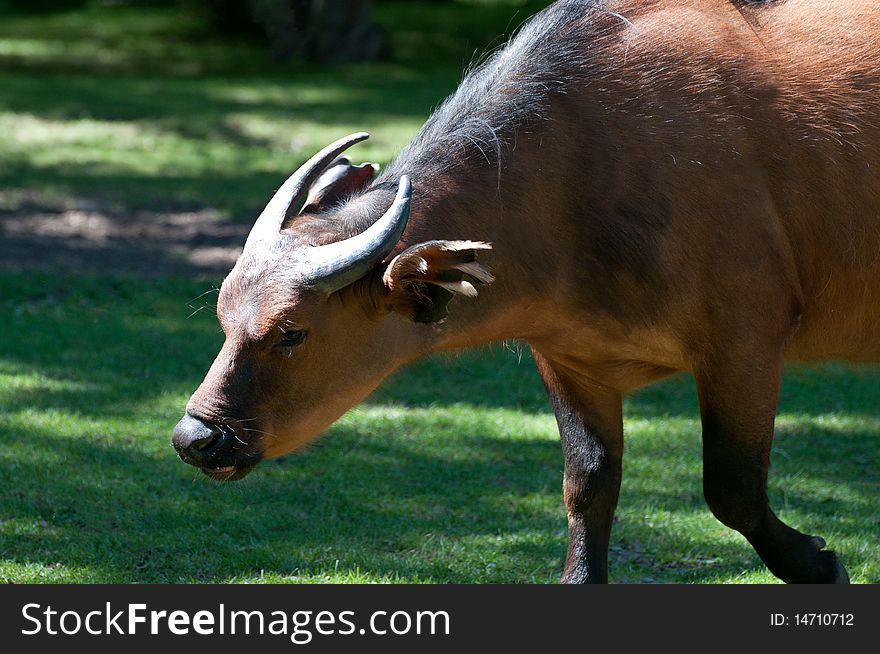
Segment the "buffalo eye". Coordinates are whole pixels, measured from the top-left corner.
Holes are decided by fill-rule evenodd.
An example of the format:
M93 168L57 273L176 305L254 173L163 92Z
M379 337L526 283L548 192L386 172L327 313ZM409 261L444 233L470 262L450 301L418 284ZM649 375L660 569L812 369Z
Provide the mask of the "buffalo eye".
M283 329L281 337L277 344L278 347L283 348L292 348L302 343L306 336L306 332L304 330L292 329Z

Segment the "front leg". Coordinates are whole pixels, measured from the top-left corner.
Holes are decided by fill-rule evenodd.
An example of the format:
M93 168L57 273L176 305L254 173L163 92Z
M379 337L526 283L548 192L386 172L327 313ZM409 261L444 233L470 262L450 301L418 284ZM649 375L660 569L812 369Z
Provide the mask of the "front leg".
M564 456L564 499L568 513L568 551L561 582L566 583L608 583L607 559L612 523L620 489L623 440L622 413L622 397L619 392L580 381L565 371L557 371L552 364L538 353L533 354L553 407L560 433Z

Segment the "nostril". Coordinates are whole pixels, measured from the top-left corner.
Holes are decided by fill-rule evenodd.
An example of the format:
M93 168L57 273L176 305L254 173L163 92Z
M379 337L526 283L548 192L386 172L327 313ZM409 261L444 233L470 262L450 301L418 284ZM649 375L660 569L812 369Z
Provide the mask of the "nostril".
M222 431L217 427L211 424L209 433L201 437L194 440L190 445L191 448L202 452L211 448L222 436Z

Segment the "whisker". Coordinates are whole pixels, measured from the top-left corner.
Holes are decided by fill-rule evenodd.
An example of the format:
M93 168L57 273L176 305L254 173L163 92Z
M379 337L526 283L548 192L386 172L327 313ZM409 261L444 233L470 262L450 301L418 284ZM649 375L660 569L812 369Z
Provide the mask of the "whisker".
M247 428L242 428L243 431L247 431L252 432L263 434L269 436L273 438L278 438L273 434L262 430Z
M236 433L234 429L230 425L224 424L219 424L218 427L223 434L231 434L241 445L247 446L247 443L240 438Z
M197 300L201 298L210 293L217 292L219 292L219 288L213 287L212 288L195 297L195 298L190 299L187 303L188 304Z
M213 305L204 305L195 309L187 318L188 319L192 317L201 311L205 309L212 309L216 312L216 307ZM189 308L192 308L191 304Z

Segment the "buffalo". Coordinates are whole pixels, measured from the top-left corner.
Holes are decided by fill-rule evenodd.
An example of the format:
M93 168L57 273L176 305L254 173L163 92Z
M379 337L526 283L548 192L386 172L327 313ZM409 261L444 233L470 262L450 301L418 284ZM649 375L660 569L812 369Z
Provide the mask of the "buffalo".
M220 289L217 309L227 339L172 436L181 458L217 480L239 480L263 459L284 454L307 443L400 367L428 353L515 339L529 344L557 419L564 457L563 487L569 530L563 582L606 582L608 545L620 485L623 444L622 397L634 390L681 371L695 377L701 412L705 498L715 517L747 538L771 572L786 582L847 582L847 571L822 538L802 533L780 521L769 505L766 484L783 361L877 361L880 353L880 19L875 0L784 0L755 3L724 0L560 0L530 20L506 46L474 69L381 175L371 165L355 166L341 154L368 135L343 137L310 159L282 185L255 223L240 257Z

